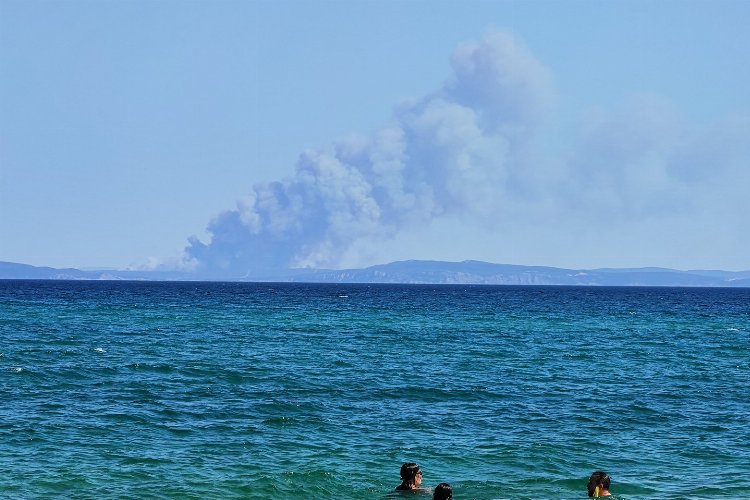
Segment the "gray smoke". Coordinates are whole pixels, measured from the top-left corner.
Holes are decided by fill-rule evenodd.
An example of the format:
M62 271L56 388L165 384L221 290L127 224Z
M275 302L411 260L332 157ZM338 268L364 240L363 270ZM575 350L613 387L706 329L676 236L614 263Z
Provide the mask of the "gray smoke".
M470 221L493 234L493 241L511 241L524 252L523 258L535 258L546 264L565 247L569 258L583 251L588 263L598 255L643 255L652 262L669 259L690 247L696 256L741 255L750 244L750 228L747 215L747 194L750 190L750 120L739 116L700 128L687 126L669 101L655 96L638 96L613 109L584 114L579 124L563 132L546 128L556 96L549 71L512 35L494 32L476 43L461 44L451 56L453 74L441 88L426 97L396 106L390 124L368 137L341 141L328 151L307 151L300 156L293 176L276 182L259 184L233 209L222 213L209 223L210 242L191 239L183 259L201 271L215 275L253 275L264 271L292 267L338 268L350 255L438 219ZM566 140L551 147L545 141L561 136Z
M249 196L237 203L237 208L220 214L207 226L212 239L206 244L193 237L185 251L188 258L196 262L199 269L216 273L252 274L258 271L290 267L336 267L347 250L355 244L393 236L400 230L418 224L429 224L434 218L452 214L488 214L516 175L525 142L545 114L554 94L549 73L517 39L505 33L490 33L479 42L460 45L452 55L453 77L438 91L422 99L397 106L391 124L367 138L342 141L330 151L311 151L300 155L294 176L280 181L255 185Z

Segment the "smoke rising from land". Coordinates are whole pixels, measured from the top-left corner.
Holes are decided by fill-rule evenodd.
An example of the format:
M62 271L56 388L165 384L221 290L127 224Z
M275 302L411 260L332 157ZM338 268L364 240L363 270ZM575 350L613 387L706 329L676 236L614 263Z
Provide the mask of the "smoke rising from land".
M750 136L746 121L731 124L732 137L723 133L728 127L717 126L715 131L691 131L667 101L655 96L641 96L616 109L583 119L572 140L553 155L537 153L540 131L553 116L556 93L551 73L514 35L492 32L479 41L458 46L451 57L453 73L439 90L422 98L397 105L390 123L370 136L341 140L329 150L306 151L300 155L293 175L278 181L258 184L232 209L219 214L208 224L209 242L191 238L184 257L197 269L217 275L250 276L266 270L294 267L337 268L348 252L444 217L481 221L489 228L502 228L504 221L512 219L513 225L536 224L551 231L560 226L591 227L663 217L715 202L733 175L744 187L748 185L747 146Z
M343 253L357 242L392 237L399 231L410 226L429 223L433 218L455 213L486 214L504 193L523 144L544 114L554 95L550 74L518 40L507 34L491 33L478 43L460 45L452 56L453 76L442 89L422 99L402 104L395 109L392 123L370 137L341 141L330 151L307 151L300 156L293 177L274 182L255 185L251 193L232 210L220 214L208 226L212 238L207 244L192 238L185 253L205 270L239 272L288 267L336 267Z

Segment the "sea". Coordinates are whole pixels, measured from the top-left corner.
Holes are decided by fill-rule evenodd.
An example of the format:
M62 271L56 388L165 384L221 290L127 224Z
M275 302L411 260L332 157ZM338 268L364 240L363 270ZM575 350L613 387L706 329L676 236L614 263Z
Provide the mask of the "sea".
M395 499L401 463L417 462L424 472L423 487L450 482L456 499L584 499L590 473L607 470L615 499L750 498L750 288L674 288L428 285L0 280L0 498L152 499Z

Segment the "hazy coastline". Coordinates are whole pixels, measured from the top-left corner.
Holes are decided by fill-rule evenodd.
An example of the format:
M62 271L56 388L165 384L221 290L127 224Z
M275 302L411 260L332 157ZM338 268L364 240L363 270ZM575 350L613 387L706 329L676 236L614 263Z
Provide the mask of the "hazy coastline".
M246 275L169 271L115 270L84 270L72 268L61 269L6 262L0 262L0 279L105 280L190 281L350 283L513 285L621 286L745 287L750 287L750 271L694 270L684 271L657 267L637 268L571 269L541 266L528 266L492 263L477 261L448 262L442 261L408 260L395 262L358 269L333 270L329 269L280 269Z

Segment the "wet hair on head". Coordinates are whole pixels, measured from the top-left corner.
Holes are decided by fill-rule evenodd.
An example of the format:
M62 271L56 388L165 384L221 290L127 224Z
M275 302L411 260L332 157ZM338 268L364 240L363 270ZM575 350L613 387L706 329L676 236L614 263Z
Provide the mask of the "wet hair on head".
M433 500L452 500L452 488L450 484L446 483L440 483L435 488L433 496Z
M421 471L417 463L411 462L405 463L401 466L400 472L400 476L403 481L413 481L417 474Z
M604 489L609 490L611 480L609 476L606 472L602 471L595 471L590 477L587 487L589 497L595 497L596 488L601 485Z

